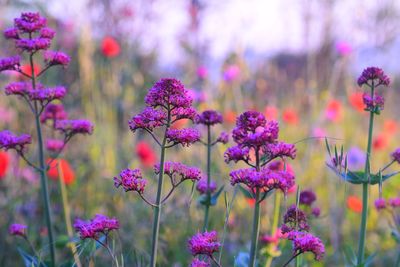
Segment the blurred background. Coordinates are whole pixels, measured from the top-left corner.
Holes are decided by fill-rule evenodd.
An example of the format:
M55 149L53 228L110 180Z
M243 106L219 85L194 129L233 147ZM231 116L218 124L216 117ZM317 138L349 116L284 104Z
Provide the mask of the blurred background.
M119 218L121 226L115 250L124 254L126 266L140 266L140 259L146 259L149 254L152 213L136 194L114 189L112 178L126 167L140 167L151 181L148 197L155 197L155 179L152 166L158 161L158 151L150 136L143 133L131 133L126 121L142 110L144 96L153 83L163 77L177 77L192 91L197 110L216 109L224 115L224 124L213 129L215 137L223 130L230 131L234 126L236 115L253 108L280 122L280 139L297 144L298 156L290 164L296 175L296 180L301 189L315 190L321 215L311 221L313 231L325 242L327 253L322 263L312 262L312 254L304 257L305 264L312 266L343 266L346 261L344 252L348 246L357 247L361 189L340 181L326 167L327 154L323 139L306 137L332 137L331 144L343 145L349 156L350 169L362 169L365 159L367 113L363 111L362 92L355 80L366 66L382 67L392 81L392 86L384 89L385 109L377 119L373 142L373 170L376 171L390 161L390 154L400 143L399 132L400 98L398 77L400 73L400 1L391 0L374 1L338 0L234 0L216 1L194 0L83 0L12 1L0 0L0 30L10 27L21 11L39 11L57 32L53 47L69 54L73 58L67 69L51 69L41 81L49 85L67 85L69 93L64 102L71 118L85 117L96 124L93 136L77 138L70 143L61 157L72 221L75 217L89 218L99 212ZM0 266L20 266L15 244L24 246L22 239L17 242L7 234L8 225L13 222L28 223L30 237L39 248L45 246L46 236L38 176L11 152L0 152ZM160 252L161 266L187 266L191 258L186 248L187 238L201 229L204 209L197 203L198 193L191 196L191 184L177 191L163 211ZM222 259L223 266L232 266L239 252L248 250L253 203L238 192L228 223L228 233ZM393 265L398 249L390 235L388 219L372 210L368 224L368 253L377 253L373 266ZM34 133L30 111L20 100L2 93L0 99L0 129ZM60 241L62 237L68 236L59 191L58 172L49 173L56 234L59 240L59 261L71 259L70 251ZM234 193L228 179L229 171L240 166L224 164L223 153L229 145L219 145L213 151L212 175L219 185L225 185L224 193L229 200ZM169 158L206 169L206 149L199 144L186 149L178 149L168 154ZM224 201L220 198L217 206L211 210L211 227L222 232L226 212ZM271 234L273 198L269 198L263 207L262 233ZM290 244L282 240L279 244L281 256L274 259L273 266L281 266L291 254ZM400 183L396 177L383 185L383 196L397 197ZM111 266L106 251L96 251L95 266ZM1 57L16 53L13 44L1 37ZM0 76L0 88L23 77L9 74ZM290 195L282 200L281 211L296 200ZM378 185L371 188L371 204L379 195ZM271 250L264 249L260 258L262 264ZM83 266L88 266L88 256L82 255ZM192 126L188 121L173 127ZM34 70L42 68L39 61Z

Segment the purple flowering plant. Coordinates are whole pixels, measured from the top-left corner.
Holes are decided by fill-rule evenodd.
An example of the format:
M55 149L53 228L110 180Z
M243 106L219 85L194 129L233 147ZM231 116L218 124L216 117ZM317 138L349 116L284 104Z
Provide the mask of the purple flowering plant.
M4 37L14 42L17 55L0 59L0 72L11 71L20 73L27 80L20 82L12 82L4 88L4 93L9 96L15 96L24 101L34 116L38 151L37 159L30 159L27 152L33 138L28 134L15 134L7 130L0 131L0 149L13 150L30 166L39 172L41 180L41 188L44 205L50 255L50 266L55 266L55 243L47 178L46 173L51 164L62 152L68 142L77 134L91 134L93 130L93 124L86 120L67 120L67 116L61 104L53 104L61 101L65 96L67 91L64 86L47 87L39 82L49 68L56 66L66 67L70 61L69 56L60 51L52 51L48 50L56 33L53 29L47 27L47 20L38 13L34 12L25 12L19 17L14 19L14 27L4 30ZM47 146L52 154L52 160L45 162L45 138L41 127L49 122L53 131L52 138L47 139ZM20 65L25 57L31 69L31 73L24 72ZM35 73L34 66L38 60L43 60L44 66L39 73ZM58 139L53 139L57 132L59 136Z

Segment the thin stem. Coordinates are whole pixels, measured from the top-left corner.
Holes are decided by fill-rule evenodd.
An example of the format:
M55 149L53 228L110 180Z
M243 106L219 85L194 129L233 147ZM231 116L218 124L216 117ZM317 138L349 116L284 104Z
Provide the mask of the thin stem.
M161 204L164 204L172 194L173 192L184 180L182 180L176 184L173 184L172 182L172 187L166 196L162 199Z
M25 156L22 151L18 151L18 154L26 163L37 171L40 172L41 170L41 169L28 160Z
M364 178L364 182L362 187L363 191L362 200L362 216L361 220L359 238L358 251L357 264L359 265L363 262L364 258L365 244L366 232L366 228L368 212L368 203L369 185L368 181L370 176L370 162L372 143L372 137L374 124L374 112L370 110L369 125L368 138L367 151L365 167ZM375 96L374 95L374 84L372 84L371 89L371 97Z
M291 261L301 254L301 252L299 252L295 254L281 267L285 267L289 265Z
M395 267L400 267L400 250L399 248L399 252L396 260Z
M392 165L395 161L396 160L393 160L385 166L381 171L382 172L383 172Z
M153 133L153 131L152 133L149 129L145 128L144 128L152 137L160 147L161 145L161 144L157 138Z
M30 79L33 78L28 74L26 73L21 70L18 70L17 72Z
M166 134L170 126L171 118L171 112L168 107L168 115L167 124L164 135L161 147L160 164L159 163L160 168L158 180L158 185L156 201L156 207L154 207L154 218L152 232L152 241L151 260L150 267L156 267L157 257L158 238L159 234L160 222L162 194L163 184L164 168L166 149L166 140L167 142Z
M37 74L37 77L39 77L53 65L48 64L46 67Z
M97 239L95 239L96 241L97 242L102 246L107 249L108 252L112 258L113 264L114 267L114 263L116 265L118 265L117 260L115 257L115 256L111 250L109 246Z
M146 203L151 206L153 207L157 207L157 205L152 203L145 198L143 194L139 193L139 195L142 199Z
M35 118L36 128L38 140L38 154L39 158L40 170L41 185L43 198L45 209L46 224L48 232L51 262L51 266L55 267L55 245L53 237L52 221L50 207L50 200L48 190L48 183L46 175L45 166L44 153L42 133L40 121L40 114L38 113L38 109L37 102L35 102ZM36 79L34 71L33 57L33 53L31 53L29 59L32 72L31 75L32 87L35 91L36 87Z
M260 195L260 189L258 188L256 189L255 198L255 205L253 217L253 228L250 253L249 267L255 267L256 260L257 254L258 240L260 228L260 201L259 203ZM255 154L256 158L256 170L259 171L260 169L260 163L259 150L256 150Z
M59 176L59 184L61 193L62 205L63 205L64 217L67 230L68 237L71 238L73 237L72 223L71 222L70 209L68 201L68 197L66 187L64 181L64 175L63 170L61 167L61 161L57 159L57 165ZM70 242L69 246L73 255L75 262L76 266L81 267L82 265L81 263L78 255L76 246L74 242Z
M211 255L210 257L213 262L219 267L221 267L220 263Z
M281 198L279 194L277 193L275 193L274 210L274 215L273 219L271 235L274 236L276 233L278 227L279 221L280 208ZM275 257L269 256L266 262L265 267L270 267L273 259Z
M32 243L28 238L27 236L23 236L24 239L28 244L30 248L34 254L38 259L40 258L39 255L35 249Z
M205 204L204 224L203 225L203 233L208 228L209 212L209 210L211 202L211 193L210 189L211 179L211 129L210 125L207 125L207 200Z

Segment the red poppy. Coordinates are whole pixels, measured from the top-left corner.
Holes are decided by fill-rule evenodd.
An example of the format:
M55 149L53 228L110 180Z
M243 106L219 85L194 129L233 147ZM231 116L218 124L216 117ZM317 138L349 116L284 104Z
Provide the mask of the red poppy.
M22 72L27 73L25 74L31 75L32 73L32 69L30 64L24 64L26 65L22 65L21 68ZM40 73L41 69L41 66L36 64L33 65L34 71L35 76L36 76ZM21 76L22 78L22 75Z
M384 121L384 132L389 135L394 135L396 133L398 126L397 122L394 120L389 119Z
M266 119L271 120L276 120L278 115L278 109L276 107L272 106L267 106L266 108L265 106L264 114L266 118Z
M104 56L111 58L118 56L120 53L120 46L118 42L112 37L107 36L102 40L101 49Z
M342 105L340 101L333 99L329 101L325 111L325 115L327 119L333 122L338 122L342 117Z
M5 151L0 151L0 179L4 178L7 172L9 165L10 160L9 157L8 153L4 152Z
M373 148L377 150L381 150L387 147L388 143L388 140L386 135L384 134L378 134L378 135L374 137L372 141L373 147Z
M235 112L230 110L229 110L224 113L224 122L225 122L229 124L234 124L236 121L236 116L237 116Z
M254 207L255 205L255 199L254 198L250 198L246 197L246 200L249 206Z
M75 180L75 173L68 161L64 159L57 159L53 161L52 161L49 169L47 173L48 177L53 180L57 181L59 179L58 164L59 163L64 178L64 182L67 186L68 185L72 184ZM48 163L52 160L48 158L47 163Z
M140 160L142 164L146 167L153 167L156 161L156 155L154 151L150 145L146 142L144 141L139 141L136 147L136 153Z
M298 114L294 109L288 108L284 110L283 113L282 117L284 122L288 123L286 124L294 125L298 124L299 120Z
M363 98L363 93L361 92L353 92L349 97L349 101L351 105L355 110L359 112L363 112L365 107L364 105Z
M354 212L359 213L363 212L362 211L363 205L361 199L356 196L349 196L347 199L347 207Z

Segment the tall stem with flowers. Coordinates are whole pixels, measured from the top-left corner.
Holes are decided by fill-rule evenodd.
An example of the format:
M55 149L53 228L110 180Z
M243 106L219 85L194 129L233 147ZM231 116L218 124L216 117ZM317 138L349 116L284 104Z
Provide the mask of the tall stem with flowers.
M118 177L114 177L114 183L116 187L121 187L126 191L134 191L138 193L142 200L152 207L154 215L152 233L152 246L151 251L150 266L155 267L157 262L157 252L160 226L161 208L166 202L177 187L185 181L189 180L194 182L200 180L201 176L200 170L194 167L190 167L178 162L166 162L166 150L177 145L188 146L200 140L200 135L198 131L190 128L180 129L172 129L171 125L177 121L184 119L194 119L196 112L192 107L192 99L188 91L181 82L175 79L166 78L159 81L151 88L145 98L145 102L147 106L141 113L133 117L129 122L129 126L132 132L141 129L149 133L160 148L160 160L159 164L155 166L155 172L158 176L158 180L157 193L155 202L150 201L144 194L144 190L147 182L142 176L140 169L126 169L122 171ZM163 197L164 181L164 175L169 176L170 186L169 190ZM156 130L161 130L161 142L157 136Z
M7 130L0 131L0 149L8 150L12 149L30 166L39 172L41 180L41 187L45 213L46 224L48 232L51 266L55 266L56 261L54 236L52 225L51 207L50 203L46 173L51 163L63 150L72 137L77 134L91 134L93 130L93 125L89 121L83 120L66 120L65 117L57 121L59 113L52 111L53 104L50 102L62 100L66 94L66 88L62 86L50 87L46 87L38 82L42 75L50 68L59 65L66 67L69 63L70 59L65 53L58 51L48 51L51 45L51 42L55 35L55 31L47 27L47 20L38 13L26 12L14 20L14 27L4 31L4 36L8 39L15 41L16 51L21 55L0 59L0 71L16 71L29 80L28 82L13 82L6 86L5 91L6 95L12 95L17 96L24 100L32 113L34 117L38 146L38 155L35 161L29 160L26 151L26 146L31 143L31 136L27 134L18 136ZM45 142L41 124L49 120L53 121L53 131L61 133L62 139L57 140L47 139L47 142L52 144L49 149L57 150L52 161L46 163L45 158L44 146ZM26 54L28 62L31 69L31 73L24 72L21 68L21 56ZM39 64L35 64L35 56L42 56L45 65L40 72L36 73L35 70Z

